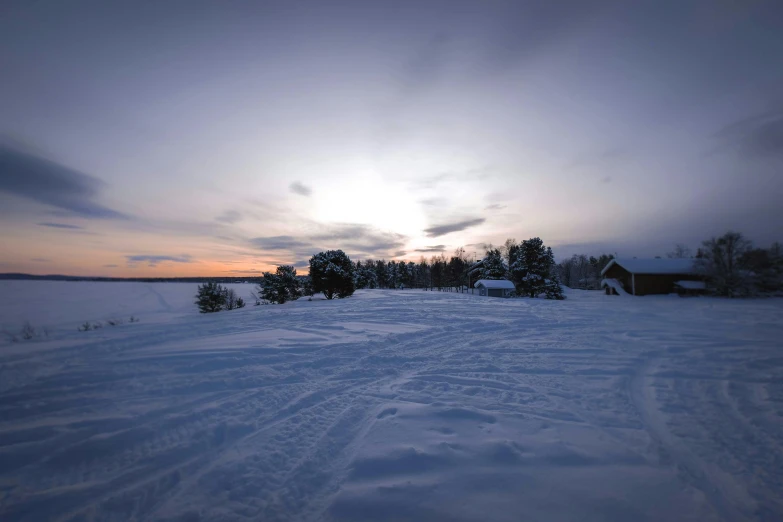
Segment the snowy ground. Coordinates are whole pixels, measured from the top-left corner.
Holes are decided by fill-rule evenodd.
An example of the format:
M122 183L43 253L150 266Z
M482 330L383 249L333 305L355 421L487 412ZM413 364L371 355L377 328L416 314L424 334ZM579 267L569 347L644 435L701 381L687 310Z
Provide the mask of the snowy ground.
M410 291L366 291L344 301L314 300L200 316L191 302L195 284L0 282L2 326L8 328L26 319L51 328L48 339L0 345L0 520L341 520L560 520L782 520L783 504L783 300L736 301L663 297L626 298L571 291L567 301L481 299L477 296ZM81 333L74 329L79 322L139 314L143 322Z

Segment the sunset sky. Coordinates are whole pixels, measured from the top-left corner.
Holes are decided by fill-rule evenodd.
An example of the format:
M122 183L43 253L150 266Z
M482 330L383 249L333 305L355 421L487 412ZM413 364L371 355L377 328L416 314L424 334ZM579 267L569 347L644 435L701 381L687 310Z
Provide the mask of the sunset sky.
M325 248L342 248L353 258L416 259L463 246L481 256L484 244L540 236L560 258L572 254L662 255L678 242L695 248L700 241L730 228L740 230L761 246L783 238L783 4L774 1L375 1L263 2L213 1L9 1L0 6L0 272L119 276L251 275L283 262L303 267L311 255Z

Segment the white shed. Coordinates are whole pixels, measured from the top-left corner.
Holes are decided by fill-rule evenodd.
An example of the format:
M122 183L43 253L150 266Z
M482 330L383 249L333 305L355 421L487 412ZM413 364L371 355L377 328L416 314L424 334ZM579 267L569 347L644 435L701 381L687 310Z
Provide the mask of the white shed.
M482 279L475 282L474 287L480 290L478 295L492 297L509 297L510 293L515 289L514 283L508 280L494 280Z

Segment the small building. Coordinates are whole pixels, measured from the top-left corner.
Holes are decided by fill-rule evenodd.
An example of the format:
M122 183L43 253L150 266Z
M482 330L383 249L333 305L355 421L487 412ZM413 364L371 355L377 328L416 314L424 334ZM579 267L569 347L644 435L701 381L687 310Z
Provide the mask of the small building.
M601 287L606 289L607 294L621 295L625 293L638 296L656 294L669 294L689 286L694 290L697 286L704 288L703 277L696 270L693 259L641 259L634 258L630 259L612 259L601 272L602 280Z
M682 280L684 281L678 281L674 283L675 291L681 296L692 296L705 294L707 290L706 281Z
M478 289L481 296L494 297L509 297L511 292L515 290L515 286L514 283L508 280L495 280L481 279L475 282L474 287Z

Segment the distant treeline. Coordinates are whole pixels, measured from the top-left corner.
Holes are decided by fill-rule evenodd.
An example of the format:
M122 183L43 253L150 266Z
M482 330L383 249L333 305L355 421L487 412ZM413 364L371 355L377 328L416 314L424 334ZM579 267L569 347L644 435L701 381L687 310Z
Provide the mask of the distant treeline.
M213 282L224 283L258 283L263 278L259 276L245 277L164 277L143 278L139 277L133 278L105 277L83 276L51 275L38 275L18 273L0 273L0 280L32 280L55 281L81 281L104 282L171 282L194 283Z

